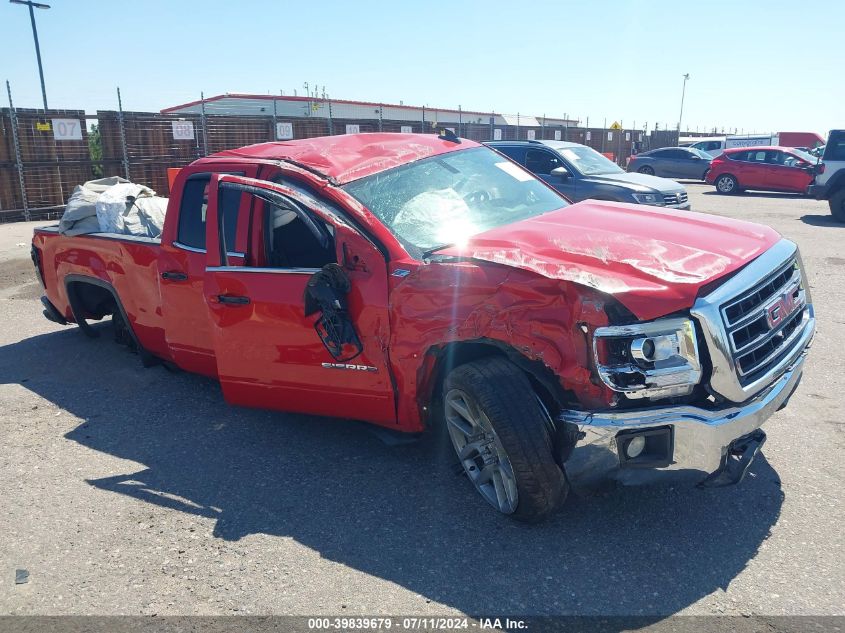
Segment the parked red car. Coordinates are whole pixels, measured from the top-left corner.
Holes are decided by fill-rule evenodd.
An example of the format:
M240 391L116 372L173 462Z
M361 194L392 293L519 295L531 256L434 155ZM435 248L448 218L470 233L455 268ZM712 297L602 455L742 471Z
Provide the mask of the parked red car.
M813 169L816 159L803 151L792 148L769 146L771 147L738 148L728 149L713 160L705 181L715 185L717 192L724 194L733 194L748 189L800 193L806 193L814 177Z

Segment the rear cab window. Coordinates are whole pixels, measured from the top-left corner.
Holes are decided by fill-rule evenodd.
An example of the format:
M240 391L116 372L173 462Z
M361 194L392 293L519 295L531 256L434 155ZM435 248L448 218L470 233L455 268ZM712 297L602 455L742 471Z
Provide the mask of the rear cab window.
M181 197L176 243L176 247L186 247L191 250L206 251L206 215L208 203L208 191L211 177L210 173L191 175L185 183ZM224 228L226 235L231 236L230 244L236 243L239 212L242 200L240 192L224 191L220 201L221 208L224 218Z

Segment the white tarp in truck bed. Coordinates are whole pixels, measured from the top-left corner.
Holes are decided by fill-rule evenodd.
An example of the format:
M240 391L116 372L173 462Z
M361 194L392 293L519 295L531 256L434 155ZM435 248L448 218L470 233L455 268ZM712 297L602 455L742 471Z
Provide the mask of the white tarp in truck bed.
M61 233L69 236L100 232L156 238L160 237L167 205L167 199L155 195L154 191L144 186L132 183L120 177L110 177L89 181L76 187L68 200L67 206L58 226Z

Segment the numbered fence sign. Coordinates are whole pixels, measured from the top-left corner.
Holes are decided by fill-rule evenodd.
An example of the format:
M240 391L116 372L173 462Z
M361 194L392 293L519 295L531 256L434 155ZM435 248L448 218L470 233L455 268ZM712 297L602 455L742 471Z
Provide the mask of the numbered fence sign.
M555 130L554 134L554 138L556 141L560 141L562 137L562 135L561 130Z
M536 134L535 130L528 129L527 134L527 139L530 140L535 140L536 136Z
M293 123L291 122L276 122L276 136L277 140L290 140L294 138Z
M360 125L356 124L348 124L345 126L346 130L346 134L356 134L360 133Z
M82 126L80 120L74 119L53 119L52 124L54 139L58 141L78 140L82 140Z
M172 131L174 140L194 140L194 126L192 121L172 121Z
M403 125L402 127L401 125L401 133L405 134L409 134L412 133L412 126L407 126Z
M502 140L502 130L499 128L495 128L493 131L493 136L494 140Z

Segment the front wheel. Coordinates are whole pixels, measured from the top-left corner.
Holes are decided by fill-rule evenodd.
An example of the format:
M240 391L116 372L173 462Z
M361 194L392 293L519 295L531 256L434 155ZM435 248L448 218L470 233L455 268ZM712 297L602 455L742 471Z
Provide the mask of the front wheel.
M537 522L547 517L561 506L569 489L564 475L554 458L550 419L524 373L504 358L488 358L462 365L451 371L445 381L442 401L444 422L459 462L471 482L486 501L502 513L527 522Z
M834 194L829 200L829 205L831 213L834 219L839 222L845 223L845 188L842 188Z
M655 175L655 170L650 166L646 165L638 169L638 173L644 174L647 175Z
M732 194L737 192L739 188L738 183L735 177L729 174L724 174L717 178L714 183L718 192L722 194Z

